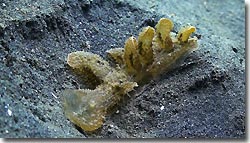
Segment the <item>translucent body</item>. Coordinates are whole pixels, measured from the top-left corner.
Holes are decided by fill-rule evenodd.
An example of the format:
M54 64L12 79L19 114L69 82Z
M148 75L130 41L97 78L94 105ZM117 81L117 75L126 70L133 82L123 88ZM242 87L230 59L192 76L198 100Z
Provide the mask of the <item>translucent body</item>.
M91 79L100 81L100 84L96 86L93 90L88 89L70 90L65 90L63 93L63 102L65 114L72 122L86 131L92 131L101 127L103 123L108 107L109 108L118 103L122 96L126 94L138 86L137 83L141 83L155 77L164 72L166 72L175 67L176 63L185 57L189 53L196 49L197 45L197 37L189 38L192 33L195 32L195 27L191 26L185 27L180 30L176 37L171 35L170 32L173 28L173 24L171 20L162 17L159 21L155 29L149 26L143 29L139 35L138 40L133 36L128 38L125 43L124 48L117 48L108 50L107 53L116 61L119 66L115 67L111 67L108 62L103 59L98 55L92 53L81 51L70 53L68 56L67 62L69 66L86 76L91 76Z

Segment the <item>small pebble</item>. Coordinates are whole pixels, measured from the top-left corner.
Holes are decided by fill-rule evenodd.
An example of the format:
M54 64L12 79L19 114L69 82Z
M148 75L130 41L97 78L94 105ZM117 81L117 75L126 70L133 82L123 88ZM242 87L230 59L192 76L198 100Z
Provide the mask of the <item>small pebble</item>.
M163 106L161 106L160 110L162 110L166 107Z

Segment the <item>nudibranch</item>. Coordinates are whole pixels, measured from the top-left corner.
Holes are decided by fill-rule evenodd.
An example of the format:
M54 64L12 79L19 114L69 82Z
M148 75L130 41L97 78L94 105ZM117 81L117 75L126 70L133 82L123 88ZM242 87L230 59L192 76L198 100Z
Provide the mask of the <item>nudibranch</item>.
M93 131L101 127L104 121L108 109L118 103L122 96L133 90L140 84L161 74L170 70L178 62L189 53L195 50L198 46L196 37L190 38L191 34L197 29L193 26L185 26L176 34L171 32L174 26L172 21L166 18L161 18L158 22L155 28L149 26L144 28L138 37L138 41L135 36L130 37L126 40L124 48L115 48L107 51L108 55L116 62L117 67L112 67L109 62L105 60L100 56L89 52L81 51L73 52L68 55L67 62L70 67L86 76L91 76L92 80L97 80L101 82L93 89L68 89L63 92L63 104L66 117L72 122L83 129L85 131Z

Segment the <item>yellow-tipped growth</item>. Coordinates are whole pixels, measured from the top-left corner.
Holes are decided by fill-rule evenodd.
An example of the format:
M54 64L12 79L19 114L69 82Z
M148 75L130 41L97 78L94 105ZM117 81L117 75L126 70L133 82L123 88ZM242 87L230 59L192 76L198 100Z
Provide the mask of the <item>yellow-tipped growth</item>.
M196 31L196 28L193 26L189 26L181 28L179 32L178 33L177 37L180 42L187 42L191 34Z

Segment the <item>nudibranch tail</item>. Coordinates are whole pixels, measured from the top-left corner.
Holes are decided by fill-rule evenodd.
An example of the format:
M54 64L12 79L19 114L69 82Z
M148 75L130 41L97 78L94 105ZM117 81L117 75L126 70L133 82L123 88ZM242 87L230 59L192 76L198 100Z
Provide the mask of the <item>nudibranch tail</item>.
M148 69L149 73L154 77L159 76L157 75L164 73L162 72L167 72L173 69L174 68L183 61L188 54L193 51L197 48L197 42L195 37L193 40L189 41L190 42L182 46L178 45L176 45L174 51L170 53L164 53L166 52L160 53L158 54L163 56L158 56L152 65Z

